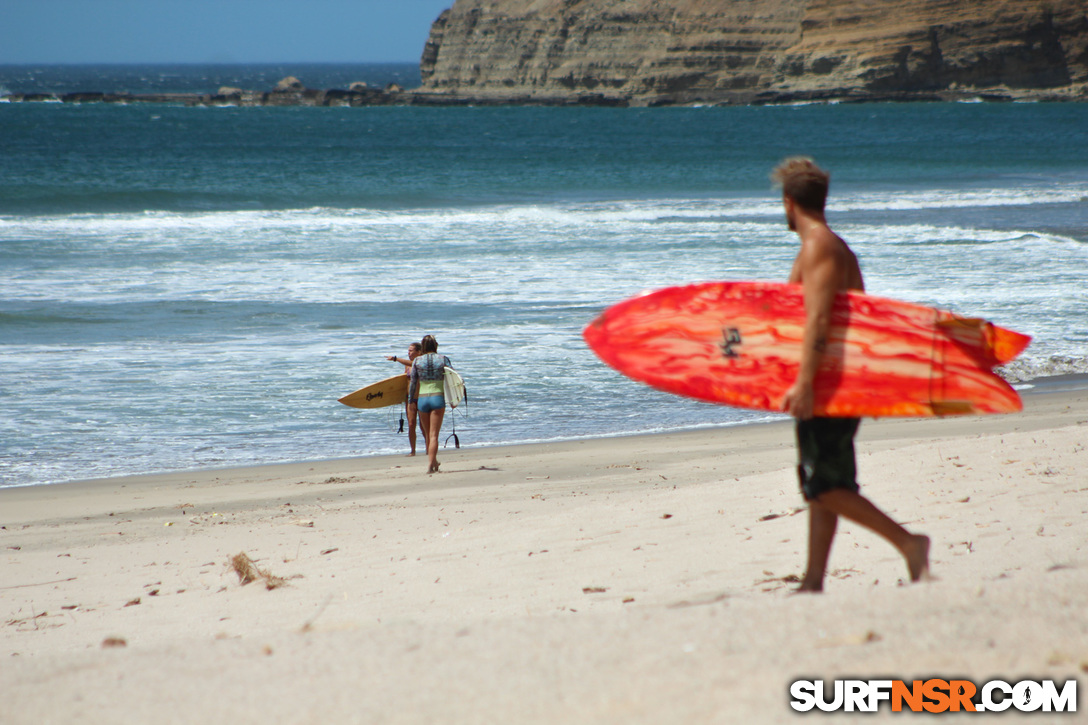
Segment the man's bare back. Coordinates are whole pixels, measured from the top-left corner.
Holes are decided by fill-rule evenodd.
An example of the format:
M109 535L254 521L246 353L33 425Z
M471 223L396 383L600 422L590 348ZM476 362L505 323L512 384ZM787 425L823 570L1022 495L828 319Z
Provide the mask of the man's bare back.
M847 244L824 223L812 221L810 229L806 229L804 233L795 228L801 238L801 249L795 259L788 282L794 284L803 284L805 277L804 271L807 266L818 264L821 259L827 259L835 268L833 280L836 291L843 290L853 290L864 291L864 282L857 257Z

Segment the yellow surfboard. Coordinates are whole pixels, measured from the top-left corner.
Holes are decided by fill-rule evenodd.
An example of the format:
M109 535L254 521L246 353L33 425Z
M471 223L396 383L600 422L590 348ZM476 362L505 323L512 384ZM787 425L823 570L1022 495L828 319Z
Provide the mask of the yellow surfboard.
M408 376L402 373L359 389L338 399L339 402L350 407L359 408L377 408L406 403L408 387L409 381Z

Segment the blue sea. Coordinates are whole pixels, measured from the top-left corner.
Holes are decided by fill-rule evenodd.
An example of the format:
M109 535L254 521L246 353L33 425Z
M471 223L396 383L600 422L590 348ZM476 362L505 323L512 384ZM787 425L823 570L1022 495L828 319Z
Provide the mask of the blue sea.
M402 370L384 359L431 333L464 376L470 394L467 416L446 417L464 447L746 424L768 416L681 399L634 384L604 366L585 348L580 331L604 306L647 289L711 279L785 279L797 247L767 173L785 155L808 154L833 173L828 219L860 255L870 292L979 316L1034 336L1033 345L1006 373L1014 380L1088 371L1088 104L861 104L710 108L241 108L0 102L0 486L49 484L96 477L407 452L396 409L365 411L339 405L337 397ZM290 74L314 88L344 87L353 80L414 86L411 66L217 67L7 67L0 67L0 93L89 90L214 92L221 84L263 90Z

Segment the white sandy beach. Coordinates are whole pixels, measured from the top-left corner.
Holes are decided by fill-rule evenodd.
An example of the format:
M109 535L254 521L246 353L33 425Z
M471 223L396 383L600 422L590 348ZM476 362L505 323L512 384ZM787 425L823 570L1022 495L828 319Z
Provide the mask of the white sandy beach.
M979 418L865 421L857 444L862 491L908 528L932 536L932 582L904 585L906 567L891 546L846 521L841 526L824 595L790 596L803 566L807 516L796 483L792 429L789 422L669 435L442 451L442 474L426 475L426 458L388 457L162 475L0 490L0 719L1 723L764 723L804 719L789 708L789 684L798 678L1072 679L1088 673L1088 390L1026 395L1022 414ZM243 586L228 560L242 552L284 584L270 590L262 580ZM1088 707L1083 687L1077 716L1004 713L1000 722L1076 722ZM926 718L884 709L880 714L834 716L875 721Z

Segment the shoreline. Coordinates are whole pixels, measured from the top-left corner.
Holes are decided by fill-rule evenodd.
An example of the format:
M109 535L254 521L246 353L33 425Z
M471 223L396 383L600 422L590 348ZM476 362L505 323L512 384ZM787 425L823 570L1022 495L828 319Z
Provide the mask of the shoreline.
M903 562L887 544L848 522L841 526L823 596L789 596L803 565L806 519L794 472L796 457L790 421L667 434L455 450L444 456L442 474L426 475L426 459L392 456L111 479L0 490L0 555L5 575L0 590L0 681L7 682L0 720L14 724L62 721L105 723L232 721L630 723L792 722L788 683L806 677L1021 679L1086 679L1088 651L1082 604L1088 596L1088 544L1081 533L1088 508L1087 389L1026 395L1024 413L986 417L865 421L858 436L861 491L910 529L931 535L934 582L906 586ZM243 586L228 561L243 552L270 578ZM893 721L901 715L884 709L870 719Z
M378 453L374 454L339 458L290 461L248 466L232 466L166 470L101 477L71 479L54 483L22 484L0 487L0 491L29 488L103 484L120 480L135 482L140 479L165 477L182 478L192 475L209 475L217 473L230 477L246 471L259 476L263 471L273 476L278 468L310 465L322 470L335 470L354 461L375 459L400 460L412 460L407 454ZM789 425L789 421L784 418L780 420L745 422L666 431L623 433L608 433L582 438L557 439L546 441L514 442L465 446L465 451L486 451L494 449L546 447L585 442L608 441L630 438L654 438L660 436L674 436L693 435L758 426ZM1013 384L1023 388L1018 390L1027 408L1027 400L1034 396L1062 394L1088 390L1088 373L1070 373L1046 376ZM922 418L916 419L884 419L884 422L911 420L924 421L957 420L953 417L941 419ZM876 419L864 419L862 431L866 429L865 423L877 423ZM462 449L443 449L443 454ZM417 458L425 457L421 453Z

